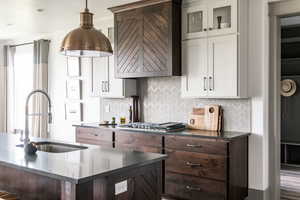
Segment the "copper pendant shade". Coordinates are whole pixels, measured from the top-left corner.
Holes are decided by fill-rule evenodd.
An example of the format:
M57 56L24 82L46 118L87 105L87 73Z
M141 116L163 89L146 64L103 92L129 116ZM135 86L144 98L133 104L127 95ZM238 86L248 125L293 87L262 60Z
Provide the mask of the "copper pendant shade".
M67 34L62 43L60 50L62 54L66 56L81 57L100 57L109 56L113 54L112 46L108 38L100 31L96 30L93 26L93 14L88 11L87 4L87 0L86 1L86 7L84 11L80 15L80 20L81 22L80 27L74 30Z

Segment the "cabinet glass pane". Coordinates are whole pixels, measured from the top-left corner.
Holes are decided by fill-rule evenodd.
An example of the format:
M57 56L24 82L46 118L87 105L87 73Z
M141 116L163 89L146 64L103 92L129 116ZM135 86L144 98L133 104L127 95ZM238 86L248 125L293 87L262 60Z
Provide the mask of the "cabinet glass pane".
M198 11L196 12L188 13L187 16L188 24L187 22L188 28L187 27L188 33L192 33L201 32L203 31L203 13L202 11Z
M214 29L220 29L227 28L231 28L231 6L227 6L223 7L215 8L213 10L213 15L214 19L213 21L214 25Z

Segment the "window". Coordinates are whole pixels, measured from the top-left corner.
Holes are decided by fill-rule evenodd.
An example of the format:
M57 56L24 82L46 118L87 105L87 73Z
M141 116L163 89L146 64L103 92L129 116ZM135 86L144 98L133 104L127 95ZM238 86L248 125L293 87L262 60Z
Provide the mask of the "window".
M15 50L15 54L13 59L14 63L13 73L13 77L8 85L8 89L11 94L12 99L8 99L9 104L13 113L12 120L13 120L11 129L20 129L24 130L25 126L25 107L27 95L33 90L33 45L31 44L29 45L17 46Z

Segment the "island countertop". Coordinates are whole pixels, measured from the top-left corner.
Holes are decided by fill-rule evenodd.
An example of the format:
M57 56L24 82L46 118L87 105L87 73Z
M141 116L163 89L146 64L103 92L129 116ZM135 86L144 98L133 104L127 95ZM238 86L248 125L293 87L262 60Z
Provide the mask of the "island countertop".
M36 174L60 180L67 181L77 184L112 174L124 170L157 162L163 160L168 156L159 154L145 153L133 151L126 151L83 144L81 145L89 148L81 150L65 153L50 153L38 151L36 156L29 156L24 154L24 149L16 146L21 143L18 136L8 133L0 133L0 165L6 166ZM42 141L51 141L60 143L64 143L66 142L55 141L47 139L31 138L31 141L37 142Z

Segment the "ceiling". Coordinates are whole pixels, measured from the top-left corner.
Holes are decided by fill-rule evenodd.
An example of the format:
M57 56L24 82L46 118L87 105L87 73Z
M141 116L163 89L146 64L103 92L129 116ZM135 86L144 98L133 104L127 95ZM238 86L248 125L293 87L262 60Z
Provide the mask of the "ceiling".
M73 28L79 25L79 13L84 10L85 4L84 0L0 0L0 40L12 39L26 37L34 35L39 35L48 34L60 30L64 30L67 28ZM107 8L128 3L138 1L136 0L89 0L89 10L95 14L94 19L100 19L105 17L112 16L111 12L107 10ZM42 12L37 11L41 8Z

